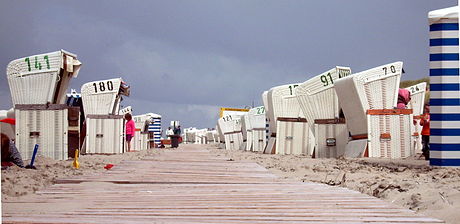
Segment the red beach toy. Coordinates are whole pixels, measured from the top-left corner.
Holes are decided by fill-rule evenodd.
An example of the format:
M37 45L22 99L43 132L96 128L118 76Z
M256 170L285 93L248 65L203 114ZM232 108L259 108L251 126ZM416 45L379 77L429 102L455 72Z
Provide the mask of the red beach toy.
M106 166L104 168L107 170L111 169L114 165L112 164L106 164Z

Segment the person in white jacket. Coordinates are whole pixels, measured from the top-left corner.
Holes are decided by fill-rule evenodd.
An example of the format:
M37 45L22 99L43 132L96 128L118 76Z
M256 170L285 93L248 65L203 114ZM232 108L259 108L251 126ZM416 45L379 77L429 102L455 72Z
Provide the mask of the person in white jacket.
M166 132L166 138L167 136L169 140L170 138L171 137L169 136L174 135L174 133L172 129L170 128L172 127L168 127L168 130Z

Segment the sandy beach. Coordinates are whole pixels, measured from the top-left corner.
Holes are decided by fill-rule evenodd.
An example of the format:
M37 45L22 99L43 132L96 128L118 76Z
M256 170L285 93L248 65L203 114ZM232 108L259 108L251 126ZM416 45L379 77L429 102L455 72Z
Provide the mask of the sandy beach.
M228 157L236 161L253 161L265 167L275 174L283 178L306 182L310 181L352 189L384 200L429 216L444 220L448 223L459 223L460 217L460 169L454 168L429 166L427 161L419 159L419 155L409 158L396 160L367 158L353 159L313 159L305 156L287 155L273 155L242 151L230 151L219 149L211 149L211 152L219 156Z
M83 175L86 174L106 172L104 168L107 164L112 164L115 166L123 160L138 160L146 156L150 156L161 152L157 149L150 149L148 150L111 155L83 155L79 157L80 168L76 169L72 167L73 160L61 161L39 156L36 159L34 164L37 169L23 169L16 166L9 167L7 170L2 170L1 175L1 179L2 201L9 201L18 199L18 198L32 194L37 191L41 190L53 184L56 179L60 178ZM27 165L31 161L25 161Z
M460 170L455 168L428 167L428 162L417 157L399 160L377 159L364 158L360 159L312 159L305 156L283 155L270 155L258 153L241 151L229 151L208 145L201 146L207 148L215 155L231 159L235 161L253 161L268 169L279 177L295 181L309 181L347 188L380 198L384 200L429 216L444 220L448 223L458 223L460 207ZM80 159L81 168L77 170L71 167L72 161L56 161L48 158L38 157L36 161L37 170L29 170L11 166L8 170L2 170L2 201L13 201L33 196L35 191L41 190L53 184L56 179L66 177L76 176L85 174L107 172L103 167L109 163L115 165L123 160L138 160L146 156L151 156L171 149L152 149L144 151L127 153L118 155L83 155Z

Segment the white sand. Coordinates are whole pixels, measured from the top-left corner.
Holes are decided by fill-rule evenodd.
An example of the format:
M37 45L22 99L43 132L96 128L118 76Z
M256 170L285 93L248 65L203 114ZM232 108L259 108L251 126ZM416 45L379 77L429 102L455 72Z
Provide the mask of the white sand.
M426 215L444 220L448 223L460 223L460 168L433 167L429 166L428 162L417 157L397 160L364 158L358 159L312 159L305 156L283 155L270 155L252 152L236 151L230 151L219 149L211 149L212 153L238 160L254 161L281 177L298 181L311 181L344 187L377 197L405 208L408 208Z
M94 173L107 172L104 168L107 164L114 164L115 166L124 160L138 160L146 156L159 153L159 149L151 149L138 152L132 152L114 155L81 155L79 159L80 168L75 170L72 166L73 160L63 161L59 161L39 156L36 159L34 164L37 169L25 169L14 166L10 167L6 170L2 170L1 175L1 181L2 201L10 201L19 199L21 197L35 192L53 184L55 179L72 176L76 176L85 174ZM25 161L25 164L29 164L30 161Z
M203 146L210 149L213 154L235 160L243 160L256 162L282 178L290 179L294 181L308 181L317 182L344 187L378 197L382 199L429 216L445 220L449 223L460 223L460 168L451 168L429 167L427 161L414 158L400 160L378 159L312 159L305 156L281 155L270 155L258 153L239 151L228 151L209 146ZM107 172L103 167L109 163L116 165L123 160L137 160L160 152L165 149L152 149L145 151L128 153L117 155L84 155L80 157L80 169L72 169L72 161L56 161L48 158L38 157L35 164L38 170L29 170L13 167L1 172L2 201L11 201L20 200L24 197L34 196L33 192L43 189L48 186L52 185L55 179L91 173Z

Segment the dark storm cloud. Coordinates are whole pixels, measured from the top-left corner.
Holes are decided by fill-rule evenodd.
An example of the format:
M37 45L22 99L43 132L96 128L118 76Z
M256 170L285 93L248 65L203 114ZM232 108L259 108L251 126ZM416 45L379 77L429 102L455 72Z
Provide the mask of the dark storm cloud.
M303 81L336 65L349 66L356 72L387 63L400 60L404 61L406 73L402 79L414 79L428 76L428 34L427 11L456 5L457 1L417 0L370 1L366 0L340 1L266 1L239 1L0 1L0 66L6 70L7 63L13 59L29 55L64 49L77 54L83 65L80 76L72 81L71 87L79 90L82 84L91 81L122 76L132 87L132 96L124 100L123 105L132 105L137 114L151 112L162 114L167 124L171 119L181 120L184 126L214 127L219 106L241 107L261 104L261 93L273 86ZM1 77L0 96L2 109L8 109L11 104L5 74Z

